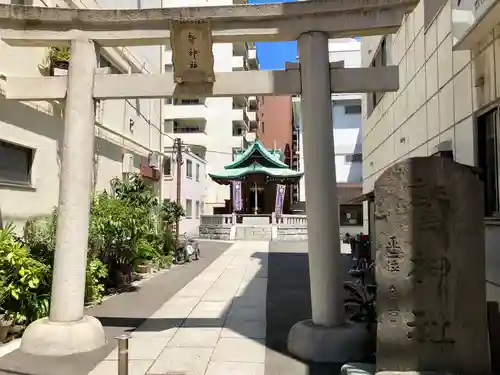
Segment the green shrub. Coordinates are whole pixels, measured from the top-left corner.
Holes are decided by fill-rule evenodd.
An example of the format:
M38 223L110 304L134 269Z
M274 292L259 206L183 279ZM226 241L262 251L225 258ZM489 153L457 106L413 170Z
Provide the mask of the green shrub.
M47 316L49 309L49 299L51 283L51 268L32 257L27 247L22 244L16 237L14 231L14 225L8 224L5 229L0 230L0 255L1 305L2 313L8 315L16 324L28 324L33 321L42 317Z

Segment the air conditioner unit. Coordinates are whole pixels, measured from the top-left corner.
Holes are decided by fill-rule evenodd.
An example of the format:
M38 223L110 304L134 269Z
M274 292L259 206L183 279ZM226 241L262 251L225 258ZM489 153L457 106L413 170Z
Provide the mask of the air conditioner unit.
M133 173L134 165L134 158L133 154L129 153L125 153L123 156L122 163L122 172L125 173Z
M149 167L159 170L160 168L160 156L156 153L153 152L149 154L148 159L149 163Z

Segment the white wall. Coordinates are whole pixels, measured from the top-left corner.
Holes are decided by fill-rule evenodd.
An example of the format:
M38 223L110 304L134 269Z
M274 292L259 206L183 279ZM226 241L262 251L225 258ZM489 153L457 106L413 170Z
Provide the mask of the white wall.
M50 214L52 207L57 205L60 167L60 150L63 134L62 105L45 102L36 103L8 101L0 91L0 140L35 149L29 187L0 182L0 205L4 222L13 221L20 230L28 218L34 216L44 216ZM109 182L113 177L121 177L123 165L122 160L124 153L131 152L135 159L135 172L138 168L141 156L146 158L151 150L159 151L161 139L159 130L161 122L159 100L141 101L138 107L135 101L114 100L100 103L96 118L100 126L96 126L96 189L110 189ZM0 73L6 76L41 76L40 69L47 55L48 50L44 48L13 48L0 41ZM155 49L149 50L137 50L132 53L130 49L106 48L103 53L126 72L130 68L136 71L144 66L143 73L159 71L159 47ZM90 8L125 6L137 7L137 0L122 1L118 4L110 0L74 0L74 6ZM69 2L61 0L51 0L49 6L67 7ZM46 1L35 0L32 5L45 6ZM130 119L135 123L131 132L129 125ZM11 3L7 0L0 0L0 3ZM0 90L3 86L3 81L0 81Z
M180 221L180 233L187 233L193 236L197 236L200 223L200 215L205 211L205 203L207 195L207 184L208 178L206 168L206 161L187 151L183 152L183 163L181 167L181 204L186 211L186 200L191 200L192 204L192 208L191 213L186 212L187 216ZM163 199L169 199L173 201L177 200L177 175L176 177L177 170L176 163L172 162L172 175L163 177ZM188 161L192 162L192 177L187 177L187 169ZM196 178L196 166L199 165L199 182ZM168 148L164 150L166 154L172 154L172 149ZM199 206L199 210L197 210L197 201Z

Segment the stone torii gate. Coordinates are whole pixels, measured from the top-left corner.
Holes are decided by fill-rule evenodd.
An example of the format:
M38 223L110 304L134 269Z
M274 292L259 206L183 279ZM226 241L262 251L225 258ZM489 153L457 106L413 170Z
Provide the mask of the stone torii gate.
M329 64L328 38L394 33L400 27L403 17L415 7L419 0L332 0L265 5L129 10L93 10L27 7L0 5L0 36L8 45L29 47L71 46L68 77L7 77L6 94L7 99L30 101L66 99L57 235L50 316L35 322L27 328L22 339L21 349L30 354L58 356L91 351L105 344L103 328L97 319L84 315L85 272L91 187L95 109L93 100L136 98L199 97L224 97L242 95L282 95L301 94L307 198L308 240L312 311L312 320L297 323L289 334L289 348L292 353L307 360L339 363L355 359L365 342L365 328L346 323L343 311L343 296L341 280L338 205L336 190L335 157L332 127L331 93L385 92L398 90L397 67L343 69ZM285 71L254 71L213 73L212 43L298 40L300 69ZM154 74L104 75L96 70L100 47L115 46L163 45L170 38L173 51L174 73Z

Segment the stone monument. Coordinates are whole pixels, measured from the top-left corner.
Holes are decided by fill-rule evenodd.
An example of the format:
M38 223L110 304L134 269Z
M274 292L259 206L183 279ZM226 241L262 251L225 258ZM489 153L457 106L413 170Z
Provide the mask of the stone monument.
M486 375L491 373L486 310L483 192L482 183L469 167L441 157L420 157L405 160L388 168L375 183L376 261L378 327L377 332L377 374L413 372L447 373L467 375Z

